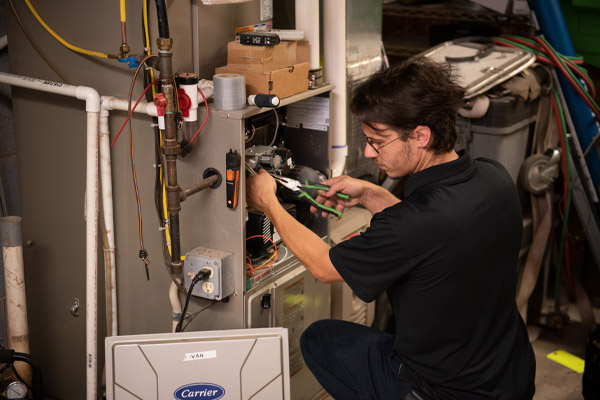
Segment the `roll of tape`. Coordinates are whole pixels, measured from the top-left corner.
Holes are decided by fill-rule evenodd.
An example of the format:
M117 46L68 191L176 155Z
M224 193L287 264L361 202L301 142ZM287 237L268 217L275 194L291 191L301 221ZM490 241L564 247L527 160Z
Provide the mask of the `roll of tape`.
M221 110L236 110L245 108L246 104L246 99L245 76L238 74L218 74L213 76L214 93L213 95L215 107Z

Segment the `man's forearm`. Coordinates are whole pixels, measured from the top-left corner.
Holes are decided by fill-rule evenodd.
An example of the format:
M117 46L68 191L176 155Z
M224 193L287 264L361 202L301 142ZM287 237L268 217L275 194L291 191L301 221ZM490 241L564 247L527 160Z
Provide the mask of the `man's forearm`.
M316 278L322 282L334 282L343 280L329 259L329 246L319 237L291 216L278 202L274 202L264 212L274 225L286 246L312 274Z

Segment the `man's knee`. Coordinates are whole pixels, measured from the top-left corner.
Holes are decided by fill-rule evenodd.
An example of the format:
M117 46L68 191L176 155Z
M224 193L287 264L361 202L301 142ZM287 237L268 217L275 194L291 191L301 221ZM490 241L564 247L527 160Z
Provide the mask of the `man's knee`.
M316 321L310 325L306 329L302 334L300 340L300 345L302 353L306 358L306 353L311 354L309 353L314 353L313 349L315 344L315 340L319 339L319 331L321 330L320 326L323 321Z

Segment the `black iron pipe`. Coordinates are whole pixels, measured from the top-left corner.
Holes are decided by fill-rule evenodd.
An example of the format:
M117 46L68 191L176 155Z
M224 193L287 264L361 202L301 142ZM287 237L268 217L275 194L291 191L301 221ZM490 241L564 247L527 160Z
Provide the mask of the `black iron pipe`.
M180 192L180 201L184 201L190 196L212 186L217 182L219 177L217 175L213 175L197 183L186 188L182 188Z

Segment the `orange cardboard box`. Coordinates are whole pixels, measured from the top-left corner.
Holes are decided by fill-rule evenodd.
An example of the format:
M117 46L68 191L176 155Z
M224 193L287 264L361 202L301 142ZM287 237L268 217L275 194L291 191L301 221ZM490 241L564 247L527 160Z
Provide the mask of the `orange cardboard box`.
M276 45L272 46L266 46L244 45L237 41L228 42L228 51L227 64L229 68L238 69L243 69L248 71L261 73L270 72L285 67L291 66L297 63L296 59L297 41L283 41Z
M308 79L309 63L305 62L263 73L253 72L246 69L234 68L230 65L219 67L215 70L215 74L231 73L245 75L246 81L246 95L257 94L275 94L282 98L288 97L301 92L308 90Z
M304 40L302 41L297 41L296 58L296 63L299 63L310 62L310 46L309 41Z

